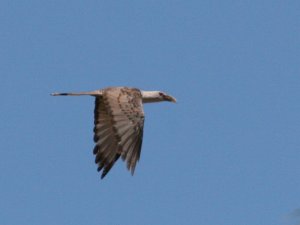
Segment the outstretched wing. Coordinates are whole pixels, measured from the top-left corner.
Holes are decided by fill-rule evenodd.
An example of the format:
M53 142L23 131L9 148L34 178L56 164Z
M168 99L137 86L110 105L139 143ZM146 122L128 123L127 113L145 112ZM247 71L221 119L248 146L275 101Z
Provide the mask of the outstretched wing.
M95 161L98 165L98 171L103 170L101 177L102 178L107 174L114 164L119 159L120 155L125 162L126 160L128 171L129 169L133 175L136 164L139 159L141 150L143 134L144 116L141 93L138 89L128 88L108 88L103 90L103 96L96 97L94 115L94 121L95 125L94 130L94 140L96 144L93 151L96 157Z

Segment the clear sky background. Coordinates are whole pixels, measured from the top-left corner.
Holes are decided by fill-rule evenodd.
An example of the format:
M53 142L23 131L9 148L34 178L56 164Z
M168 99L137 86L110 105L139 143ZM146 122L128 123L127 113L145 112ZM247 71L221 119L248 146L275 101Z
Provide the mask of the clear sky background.
M149 1L137 0L123 1L35 0L21 1L1 0L0 5L0 83L1 120L0 133L1 152L0 163L0 223L4 225L51 225L55 224L74 225L147 225L160 224L181 225L185 224L222 225L274 225L299 224L295 215L299 215L300 199L300 1L264 1L260 0L242 1L181 0ZM119 161L103 181L97 172L92 151L94 144L92 139L94 98L90 97L51 97L49 93L57 91L90 91L108 86L132 86L147 90L162 90L178 98L178 104L162 103L145 106L146 117L142 153L135 175L131 176L123 162Z

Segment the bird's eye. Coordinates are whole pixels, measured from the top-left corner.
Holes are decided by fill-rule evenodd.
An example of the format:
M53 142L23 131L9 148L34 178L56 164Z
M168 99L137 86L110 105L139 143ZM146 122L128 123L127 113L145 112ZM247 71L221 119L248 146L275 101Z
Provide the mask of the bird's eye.
M159 91L159 95L163 97L164 95L164 93L160 92Z

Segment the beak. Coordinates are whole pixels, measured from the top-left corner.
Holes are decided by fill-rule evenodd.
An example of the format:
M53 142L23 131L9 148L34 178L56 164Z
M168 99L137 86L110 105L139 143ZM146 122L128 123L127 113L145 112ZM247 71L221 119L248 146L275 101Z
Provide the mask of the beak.
M165 95L164 97L166 101L169 101L175 103L178 101L173 97L169 95Z

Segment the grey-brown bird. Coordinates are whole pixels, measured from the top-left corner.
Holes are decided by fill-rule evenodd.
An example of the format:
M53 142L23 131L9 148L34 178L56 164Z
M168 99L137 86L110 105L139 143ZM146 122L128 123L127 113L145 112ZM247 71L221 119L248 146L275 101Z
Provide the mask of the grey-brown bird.
M52 93L51 96L74 96L89 95L95 97L94 122L94 138L95 146L93 152L95 156L95 163L98 164L98 171L103 170L101 177L102 180L113 166L116 161L121 157L127 163L127 167L133 176L136 165L140 157L143 136L144 118L143 103L149 103L165 101L176 102L175 98L161 91L143 91L136 88L122 87L110 87L90 92L66 93Z

